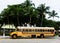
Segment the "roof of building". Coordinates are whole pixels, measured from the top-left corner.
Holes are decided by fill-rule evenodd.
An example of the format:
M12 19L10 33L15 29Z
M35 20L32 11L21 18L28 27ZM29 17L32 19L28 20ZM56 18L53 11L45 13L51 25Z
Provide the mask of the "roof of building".
M15 29L15 26L13 25L4 25L0 28L12 29Z

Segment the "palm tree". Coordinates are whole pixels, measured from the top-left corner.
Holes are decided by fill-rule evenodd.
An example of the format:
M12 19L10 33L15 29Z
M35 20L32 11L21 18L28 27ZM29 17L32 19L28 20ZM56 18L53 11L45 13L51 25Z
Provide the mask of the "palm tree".
M19 7L17 5L16 12L18 24L19 25L20 25L19 18Z
M10 14L9 13L9 9L3 9L5 10L1 12L2 17L4 21L4 25L7 24L9 24L9 18ZM5 37L5 27L4 30L3 34ZM6 21L7 21L7 22L6 23ZM10 27L10 26L9 25L9 27Z
M21 8L24 7L20 4L16 4L18 5L9 5L8 8L10 8L10 15L14 17L14 15L17 19L17 24L20 25L19 16L22 15L23 12L20 10L24 10Z
M31 25L31 19L34 11L32 11L36 8L33 7L35 6L34 3L31 3L30 0L26 0L23 4L25 7L24 12L26 12L25 15L29 15L30 19L29 25L30 23Z
M44 17L46 13L49 13L49 8L51 7L47 6L46 8L45 4L41 4L38 8L37 6L38 13L39 11L39 16L42 16L40 17L41 19L41 25L42 27Z
M9 25L9 18L10 15L8 11L10 10L8 9L3 9L5 10L1 12L3 19L7 19L4 21L7 21Z
M49 13L49 17L47 18L49 18L53 17L53 21L54 19L54 17L59 17L58 18L60 17L56 15L59 14L55 12L57 11L54 10L53 11Z
M2 14L0 14L0 28L1 28L4 22L3 19Z

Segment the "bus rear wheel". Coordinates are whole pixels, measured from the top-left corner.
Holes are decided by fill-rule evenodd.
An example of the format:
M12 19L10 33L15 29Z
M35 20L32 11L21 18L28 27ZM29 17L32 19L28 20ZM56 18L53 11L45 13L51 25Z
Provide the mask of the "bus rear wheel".
M41 33L40 38L44 38L44 34L42 34Z
M11 37L13 38L11 39L16 39L17 37L16 33L15 35L14 33Z

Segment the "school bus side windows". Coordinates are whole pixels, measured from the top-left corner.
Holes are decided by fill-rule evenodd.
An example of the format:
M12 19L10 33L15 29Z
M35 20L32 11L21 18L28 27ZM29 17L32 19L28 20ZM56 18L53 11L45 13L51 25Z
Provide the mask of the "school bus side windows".
M55 30L48 30L48 32L53 32Z
M22 30L25 31L25 29Z
M55 30L50 30L38 29L19 29L19 31L30 32L53 32Z
M24 29L21 31L28 32L28 29Z
M38 32L40 32L40 29L38 29Z
M33 30L29 29L29 33L30 32Z
M28 29L24 30L27 32L28 32Z
M18 30L21 31L21 29Z

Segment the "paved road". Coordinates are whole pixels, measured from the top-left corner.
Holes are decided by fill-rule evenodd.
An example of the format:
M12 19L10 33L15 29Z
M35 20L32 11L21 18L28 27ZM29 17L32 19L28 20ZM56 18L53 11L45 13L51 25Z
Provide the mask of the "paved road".
M43 39L60 39L60 37L56 36L52 37L46 37ZM0 39L11 39L10 36L0 36ZM40 38L35 38L38 39Z
M60 43L60 39L2 39L1 41L0 39L0 43Z
M0 39L0 43L60 43L60 37L57 36L53 37L52 37L41 39L37 38L37 39L32 38L34 39L10 39L10 37L8 36L5 37L4 35L3 38L4 39ZM2 38L2 36L0 36L0 38Z

